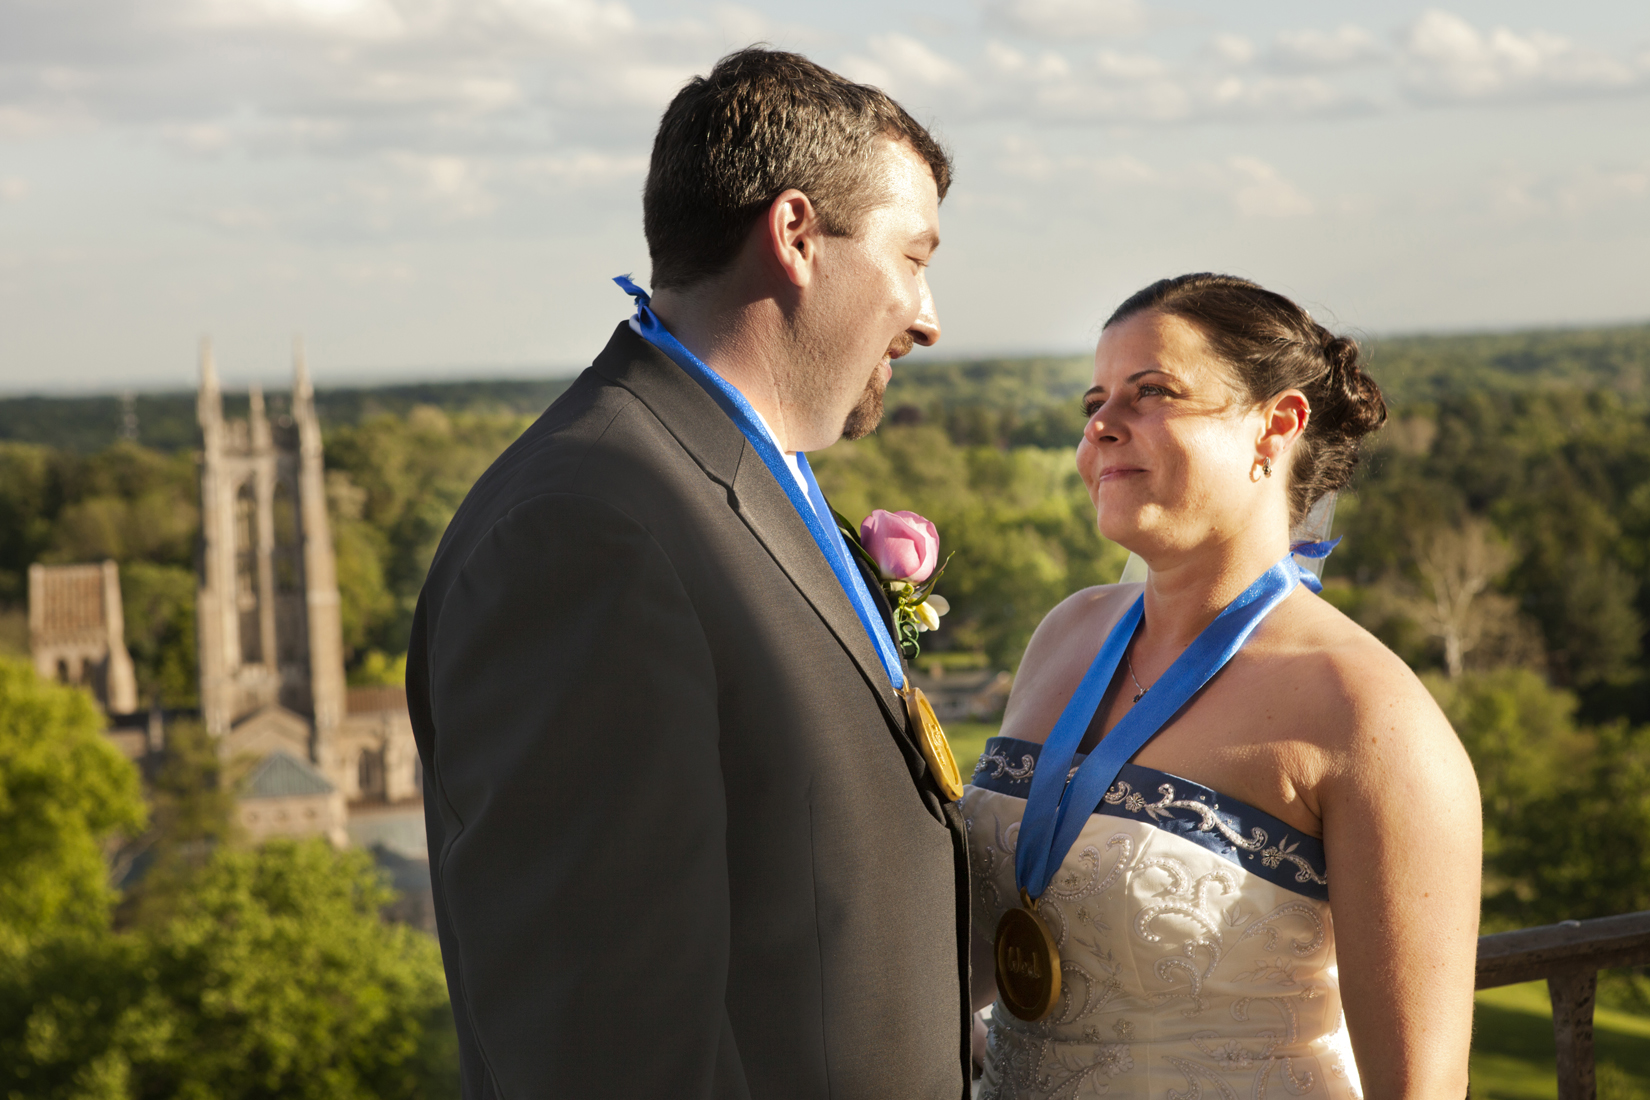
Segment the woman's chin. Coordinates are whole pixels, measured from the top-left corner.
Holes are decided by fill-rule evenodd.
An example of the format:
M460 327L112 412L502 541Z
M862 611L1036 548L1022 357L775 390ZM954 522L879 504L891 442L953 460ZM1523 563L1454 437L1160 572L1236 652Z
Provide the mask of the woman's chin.
M1131 544L1142 533L1137 517L1103 513L1097 517L1097 529L1102 538L1136 552Z

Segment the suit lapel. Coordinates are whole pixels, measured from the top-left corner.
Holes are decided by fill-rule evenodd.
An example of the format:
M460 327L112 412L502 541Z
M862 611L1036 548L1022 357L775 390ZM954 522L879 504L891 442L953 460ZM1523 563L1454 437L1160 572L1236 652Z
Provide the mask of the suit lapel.
M667 356L622 323L593 366L599 373L638 396L709 476L730 490L730 500L738 515L812 607L858 667L895 729L909 741L903 705L897 696L863 623L801 516L764 462L714 400Z
M863 622L813 537L790 500L760 457L747 443L732 489L734 506L743 520L807 599L858 666L897 728L905 731L903 709Z

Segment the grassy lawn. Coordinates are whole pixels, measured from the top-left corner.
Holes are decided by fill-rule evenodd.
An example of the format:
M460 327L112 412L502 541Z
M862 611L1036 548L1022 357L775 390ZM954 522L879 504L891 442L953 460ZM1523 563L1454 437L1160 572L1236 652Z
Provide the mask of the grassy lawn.
M1551 1023L1551 1007L1544 981L1480 991L1476 998L1475 1032L1471 1063L1471 1093L1474 1100L1554 1100L1557 1094L1554 1040ZM1595 1050L1600 1100L1650 1100L1650 1018L1600 1008L1595 1011Z
M1556 1100L1557 1088L1550 1001L1544 981L1485 990L1476 995L1475 1033L1471 1060L1471 1095L1474 1100ZM1650 1100L1650 1018L1601 1008L1595 1010L1595 1049L1600 1100ZM950 723L945 729L966 782L987 740L999 732L999 723Z
M945 731L952 748L965 783L969 780L987 739L997 734L1001 723L953 722L945 725Z

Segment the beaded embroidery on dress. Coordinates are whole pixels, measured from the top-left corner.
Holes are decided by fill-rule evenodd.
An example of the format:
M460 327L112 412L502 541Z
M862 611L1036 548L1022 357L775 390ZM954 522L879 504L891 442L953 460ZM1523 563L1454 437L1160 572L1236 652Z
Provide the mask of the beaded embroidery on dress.
M1047 1100L1102 1096L1175 1100L1256 1100L1279 1095L1351 1100L1361 1094L1342 1017L1322 843L1255 809L1177 776L1126 764L1054 876L1038 907L1060 947L1062 998L1046 1019L1028 1024L997 1005L990 1025L986 1073L978 1096L992 1100ZM990 935L1005 908L1018 903L1014 875L1015 843L1041 746L1008 737L989 740L961 803L968 830L976 934Z

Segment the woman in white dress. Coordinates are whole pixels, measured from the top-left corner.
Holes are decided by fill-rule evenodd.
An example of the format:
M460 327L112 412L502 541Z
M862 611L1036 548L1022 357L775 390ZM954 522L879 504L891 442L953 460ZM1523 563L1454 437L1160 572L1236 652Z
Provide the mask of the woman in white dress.
M974 882L976 1009L998 998L995 932L1006 911L1029 908L1046 928L1058 981L1044 1014L994 1005L981 1095L1009 1100L1100 1095L1178 1100L1273 1096L1450 1098L1466 1095L1479 893L1481 826L1477 783L1460 743L1424 688L1400 659L1297 580L1292 538L1316 503L1348 481L1360 438L1385 420L1385 405L1352 340L1333 337L1290 300L1231 276L1193 275L1154 284L1127 300L1102 330L1077 463L1096 507L1099 532L1145 560L1145 583L1100 586L1069 597L1043 620L1024 656L1000 735L989 742L964 796ZM1179 687L1200 636L1214 632L1265 583L1276 589L1208 681ZM1050 840L1061 790L1071 796L1075 840ZM1115 759L1083 800L1079 765L1110 752ZM1045 740L1054 778L1043 795L1031 794ZM1022 820L1044 860L1019 852ZM1136 707L1142 719L1097 750Z

